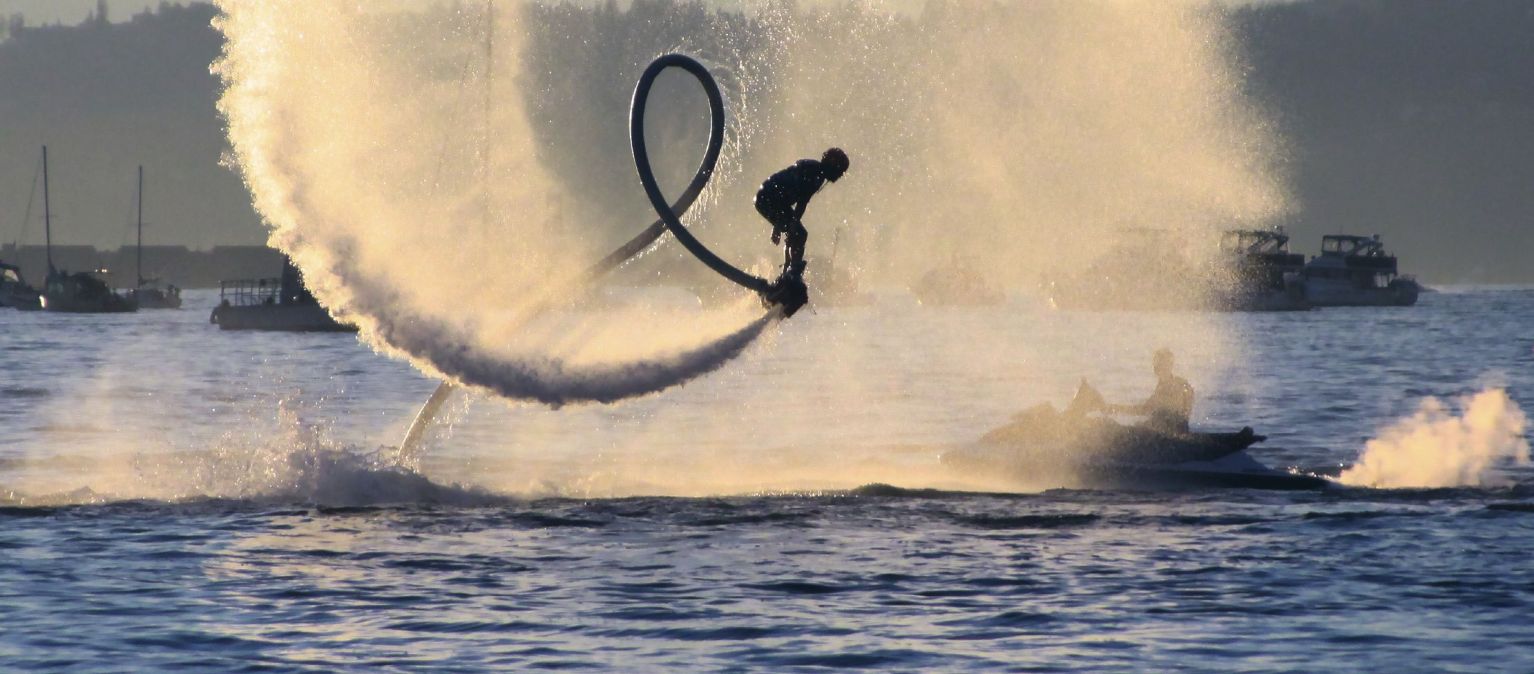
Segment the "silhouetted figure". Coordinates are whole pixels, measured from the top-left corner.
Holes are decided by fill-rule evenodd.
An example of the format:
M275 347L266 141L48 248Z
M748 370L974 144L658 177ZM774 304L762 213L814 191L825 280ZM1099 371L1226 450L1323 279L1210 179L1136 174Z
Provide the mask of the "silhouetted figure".
M1173 373L1174 359L1171 350L1163 348L1156 351L1153 357L1153 369L1158 379L1156 389L1144 402L1133 405L1121 405L1103 404L1107 412L1140 415L1147 417L1144 426L1169 433L1187 433L1195 395L1193 388L1187 381Z
M825 151L820 160L804 159L774 174L763 183L755 198L756 210L773 225L771 240L776 245L786 233L785 258L785 273L802 274L805 265L803 258L808 234L801 221L810 200L824 185L826 181L835 182L846 172L850 164L848 156L840 148L832 148Z

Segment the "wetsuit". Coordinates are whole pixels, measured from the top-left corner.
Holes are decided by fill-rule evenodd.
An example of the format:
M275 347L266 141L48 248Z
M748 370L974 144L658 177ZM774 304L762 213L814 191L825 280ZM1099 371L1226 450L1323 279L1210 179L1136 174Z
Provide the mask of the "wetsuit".
M1150 397L1138 407L1147 418L1146 425L1164 432L1175 433L1188 433L1195 392L1190 384L1183 378L1170 374L1159 379L1156 388Z
M759 213L773 225L774 240L781 234L786 234L785 265L790 268L795 268L802 263L805 246L808 234L802 223L803 214L811 197L823 187L826 181L821 161L805 158L772 175L763 183L756 196L755 205Z

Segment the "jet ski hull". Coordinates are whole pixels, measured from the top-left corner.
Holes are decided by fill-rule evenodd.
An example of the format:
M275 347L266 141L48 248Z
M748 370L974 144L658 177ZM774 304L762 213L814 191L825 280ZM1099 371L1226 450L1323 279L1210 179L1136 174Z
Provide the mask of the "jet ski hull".
M996 456L993 452L981 453L972 447L946 452L941 461L956 472L985 478L989 481L1000 480L1031 490L1056 488L1165 491L1211 489L1312 490L1328 487L1331 483L1323 477L1272 469L1262 464L1241 450L1212 461L1192 461L1154 464L1100 459L1092 459L1033 462L1015 460L1017 456Z
M1030 488L1157 489L1247 488L1252 489L1303 490L1323 488L1330 483L1323 478L1272 469L1252 458L1245 449L1263 438L1246 429L1237 433L1164 433L1135 426L1124 426L1105 419L1067 419L1034 412L1022 415L1017 422L992 431L974 445L945 452L941 462L959 472L1017 482Z
M1092 463L1080 465L1080 479L1091 488L1127 490L1146 489L1164 490L1217 489L1311 490L1326 488L1331 482L1321 477L1272 469L1262 464L1243 451L1224 457L1216 461L1194 461L1169 465L1150 465L1114 462Z

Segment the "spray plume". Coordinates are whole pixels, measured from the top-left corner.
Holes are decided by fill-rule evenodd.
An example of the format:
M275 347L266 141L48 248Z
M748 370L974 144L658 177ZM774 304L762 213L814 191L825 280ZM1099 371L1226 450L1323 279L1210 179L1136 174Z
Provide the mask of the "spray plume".
M616 399L709 371L737 354L766 327L741 310L640 318L612 311L532 319L553 279L589 263L632 235L649 210L633 178L623 124L633 79L654 55L679 49L702 56L720 76L732 113L729 142L715 181L689 219L721 256L770 268L774 254L750 205L754 179L834 144L853 155L853 171L810 213L816 238L829 242L829 222L854 229L843 259L884 282L903 283L950 256L964 257L1010 287L1030 286L1049 268L1083 266L1106 250L1124 225L1164 226L1202 237L1233 223L1251 225L1284 211L1285 199L1274 177L1275 133L1241 95L1240 66L1218 3L932 2L912 13L901 3L748 3L746 10L710 12L692 4L636 3L628 10L547 3L422 4L220 0L226 53L217 65L233 155L277 246L292 255L325 305L360 326L370 345L427 371L516 397L554 403ZM649 130L662 184L682 175L708 124L697 94L662 76ZM664 247L624 272L713 290L699 265ZM1219 363L1226 345L1205 319L1189 315L1170 331L1212 334L1199 361ZM1147 332L1147 346L1168 337Z
M1496 470L1509 463L1526 467L1530 462L1530 446L1524 435L1527 425L1527 417L1504 389L1492 388L1460 400L1462 412L1457 415L1437 398L1426 398L1415 413L1383 430L1378 438L1369 441L1356 464L1337 478L1346 485L1382 488L1482 487L1502 484Z
M343 227L321 233L320 239L345 252L314 250L301 239L284 247L327 273L309 275L343 316L359 322L374 345L413 357L425 370L508 397L558 405L570 402L608 402L661 390L709 372L740 353L777 315L771 313L723 337L693 349L637 362L577 366L560 357L490 354L484 344L507 332L523 330L569 283L550 283L583 264L567 255L562 269L559 250L582 250L567 232L555 231L549 212L526 207L540 189L552 190L528 158L526 119L513 113L505 122L493 115L488 97L484 117L486 138L507 128L523 143L512 143L514 165L498 169L482 146L479 185L507 173L520 184L517 190L485 189L474 195L440 195L448 210L437 214L445 224L475 220L461 205L478 200L479 228L454 226L452 232L435 234L434 241L457 241L460 232L468 231L467 250L512 263L497 268L521 270L468 285L450 282L432 302L449 297L453 306L506 305L509 295L524 297L489 328L473 330L423 314L420 290L429 282L411 273L422 268L442 273L438 263L461 257L464 250L421 249L421 227L393 241L375 227L366 239ZM359 148L335 142L317 170L280 152L305 146L308 132L334 138L343 130L331 124L362 112L367 105L420 88L430 94L420 72L399 77L399 63L380 66L381 55L364 47L360 58L347 61L358 68L343 75L364 81L343 89L331 106L299 106L285 118L291 145L272 153L236 142L255 193L271 195L273 205L261 209L276 223L279 238L312 212L345 224L359 214L382 219L396 198L405 212L433 212L432 200L410 201L409 192L443 193L442 162L449 161L445 146L432 183L421 184L421 163L408 156L412 117L432 111L412 108L401 118L362 130ZM302 17L263 15L269 4L229 6L223 24L232 45L219 68L232 84L224 101L233 139L260 137L271 129L243 134L243 113L262 106L274 92L289 86L315 94L319 87L304 74L269 63L264 53L245 59L234 46L251 42L297 52L313 44L303 35L280 37L282 26L314 27ZM362 33L342 36L341 49L355 48L369 38L366 26L379 26L356 12L320 12L319 25ZM705 184L719 152L722 123L718 94L708 82L715 120L707 157L681 202L684 211ZM358 171L343 185L324 171L337 169L336 158L353 168L381 160L384 169ZM498 66L489 47L495 38L493 4L487 3L485 78ZM369 260L393 276L392 283L347 283L348 279L366 279ZM653 227L618 249L636 255L659 236ZM333 188L344 190L361 202L337 210L327 198ZM385 148L379 138L401 139L395 152ZM301 175L302 188L280 179L280 175ZM515 227L512 237L496 235L496 227ZM503 215L509 199L516 221ZM609 254L600 266L623 262ZM242 40L242 27L257 37Z

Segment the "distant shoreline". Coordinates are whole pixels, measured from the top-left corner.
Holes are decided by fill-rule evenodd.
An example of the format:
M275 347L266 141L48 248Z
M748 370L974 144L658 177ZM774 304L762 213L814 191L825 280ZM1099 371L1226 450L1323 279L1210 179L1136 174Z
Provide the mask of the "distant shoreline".
M185 246L156 245L143 247L143 276L185 288L217 288L222 280L278 277L282 270L283 256L280 251L266 246L235 245L214 247L207 250L193 250ZM71 271L106 269L104 277L113 287L132 287L136 285L135 270L138 249L132 246L103 250L87 245L54 245L52 258L56 267ZM25 279L36 287L47 274L47 251L44 245L0 245L0 261L19 266Z

